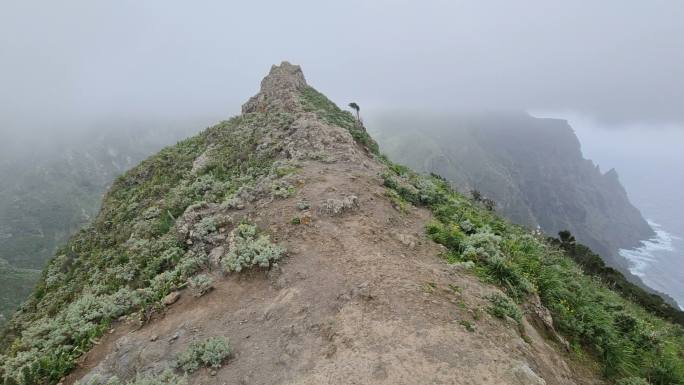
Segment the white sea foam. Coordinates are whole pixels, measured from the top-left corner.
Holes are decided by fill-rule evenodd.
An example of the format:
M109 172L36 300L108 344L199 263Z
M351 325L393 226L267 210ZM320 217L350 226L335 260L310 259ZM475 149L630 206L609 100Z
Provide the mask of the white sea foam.
M630 272L635 275L640 277L644 277L646 269L656 260L656 253L665 251L670 252L675 251L673 240L682 239L662 229L662 226L648 219L648 223L654 231L656 236L648 240L641 241L642 245L633 249L620 249L618 253L630 262Z

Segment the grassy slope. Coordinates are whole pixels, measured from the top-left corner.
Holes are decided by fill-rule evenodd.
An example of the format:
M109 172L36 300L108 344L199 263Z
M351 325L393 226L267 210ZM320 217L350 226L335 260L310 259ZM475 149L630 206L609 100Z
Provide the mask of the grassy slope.
M536 293L553 314L555 327L567 338L578 355L598 362L605 377L612 380L645 379L652 384L684 384L684 335L682 327L668 322L652 314L612 290L602 281L586 274L564 251L541 235L535 235L520 226L513 225L449 188L445 180L435 176L427 177L420 176L400 166L392 165L392 172L385 175L385 183L396 199L431 207L436 219L427 230L432 239L448 248L445 258L449 263L472 261L475 265L474 270L482 279L500 286L516 301L521 302L530 294Z

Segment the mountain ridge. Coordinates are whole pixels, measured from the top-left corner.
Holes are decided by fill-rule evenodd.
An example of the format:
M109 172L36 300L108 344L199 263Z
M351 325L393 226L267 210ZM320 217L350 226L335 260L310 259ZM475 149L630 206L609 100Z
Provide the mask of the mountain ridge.
M300 79L301 69L286 62L272 68L257 96L246 103L246 112L150 157L115 181L93 223L71 238L50 263L34 295L12 319L1 340L6 352L0 358L0 374L6 382L83 384L198 383L216 382L261 384L370 383L403 384L421 383L599 384L616 379L644 377L677 380L682 373L677 363L678 327L653 316L581 272L577 265L543 237L511 224L450 189L442 178L421 176L377 154L377 145L353 114L343 111ZM646 323L659 331L648 346L640 345ZM595 362L582 362L569 351L578 348ZM624 347L638 352L638 358L621 354ZM660 374L655 363L673 366Z

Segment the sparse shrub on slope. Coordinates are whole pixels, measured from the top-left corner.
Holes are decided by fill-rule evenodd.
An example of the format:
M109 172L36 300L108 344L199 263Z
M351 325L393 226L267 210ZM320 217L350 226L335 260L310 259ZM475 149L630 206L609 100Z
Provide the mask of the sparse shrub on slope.
M519 324L523 323L522 322L522 313L516 303L506 296L498 294L491 295L489 298L491 305L488 309L489 312L496 317L504 319L507 317L509 317L514 320Z
M222 262L223 267L226 272L239 272L246 268L257 266L267 268L273 263L280 259L285 250L281 247L272 243L268 235L258 234L256 226L247 223L243 223L231 232L229 242L229 252L223 257Z
M213 278L206 274L199 274L199 275L192 277L188 279L188 285L194 297L200 297L205 294L209 292L213 287Z
M195 371L201 367L206 367L219 368L230 354L232 350L228 340L222 337L214 337L201 341L191 343L189 347L178 355L176 361L176 367L186 373L190 373Z
M681 326L672 324L648 311L632 301L630 295L622 296L597 278L586 275L564 250L541 236L536 236L522 227L511 224L451 189L443 178L420 176L403 167L388 163L388 172L383 176L385 185L406 201L431 208L436 220L427 225L427 233L435 241L447 247L446 258L449 263L471 260L475 265L474 271L484 280L498 284L512 298L522 302L528 294L538 294L543 303L552 313L555 327L567 338L576 350L593 357L600 363L607 378L621 381L625 384L641 384L645 378L651 384L684 384L684 331ZM498 316L518 317L517 305L511 300L498 298L492 300L491 313Z

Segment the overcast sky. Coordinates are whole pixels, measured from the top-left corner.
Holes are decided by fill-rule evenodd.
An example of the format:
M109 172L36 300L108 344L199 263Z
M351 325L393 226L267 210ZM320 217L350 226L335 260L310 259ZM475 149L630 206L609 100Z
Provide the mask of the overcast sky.
M345 1L235 1L63 0L59 1L1 0L0 9L0 130L58 129L103 119L136 116L165 119L196 117L221 118L238 113L240 104L257 91L259 82L271 65L285 59L302 66L310 84L340 103L356 100L363 110L392 108L570 110L610 123L648 123L684 125L684 0L498 1L388 1L349 0Z

